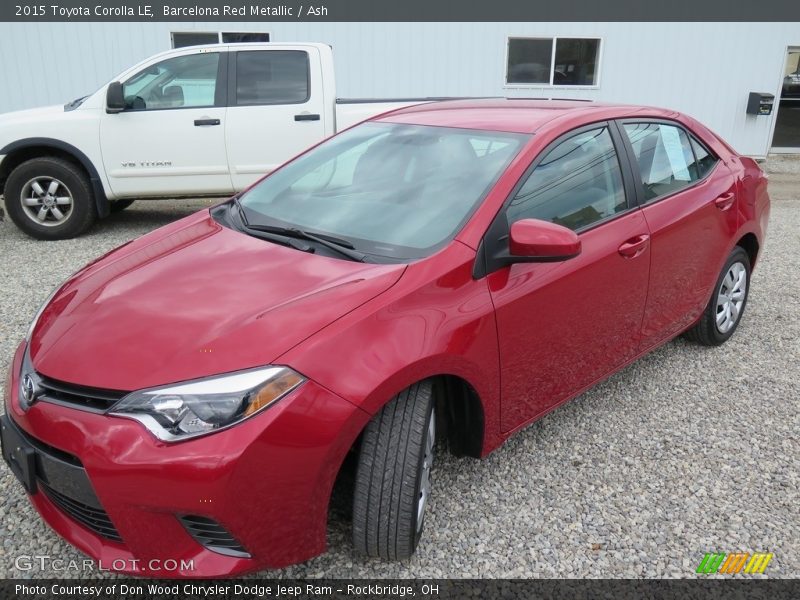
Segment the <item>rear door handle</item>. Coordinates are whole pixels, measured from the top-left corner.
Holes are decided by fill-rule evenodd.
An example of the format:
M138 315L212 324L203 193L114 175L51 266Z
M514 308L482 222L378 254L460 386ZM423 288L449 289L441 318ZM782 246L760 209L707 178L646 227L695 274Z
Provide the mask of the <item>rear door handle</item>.
M320 121L320 114L298 114L294 116L294 121Z
M217 126L221 124L220 119L197 119L193 121L195 126Z
M641 234L628 240L621 245L618 250L619 254L625 258L635 258L641 255L647 248L649 244L649 234Z
M721 210L725 211L731 208L734 203L735 199L735 193L730 192L720 196L714 200L715 205Z

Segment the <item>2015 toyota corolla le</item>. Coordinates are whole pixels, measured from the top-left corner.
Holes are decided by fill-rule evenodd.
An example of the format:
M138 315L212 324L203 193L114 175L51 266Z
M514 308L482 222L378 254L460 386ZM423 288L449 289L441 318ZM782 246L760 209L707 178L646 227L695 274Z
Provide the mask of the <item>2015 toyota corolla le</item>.
M172 575L221 576L304 561L324 550L331 489L348 452L355 456L352 541L359 552L389 559L408 557L418 544L432 488L431 469L437 439L458 455L485 456L514 432L683 331L702 345L720 345L734 333L745 309L752 270L759 256L770 210L765 177L753 159L741 157L700 123L675 111L563 101L479 100L425 104L385 114L331 138L280 168L241 195L136 239L86 266L57 290L41 309L13 359L5 392L6 415L2 422L3 454L47 524L89 556L133 574L161 575L152 565L171 558L192 566Z

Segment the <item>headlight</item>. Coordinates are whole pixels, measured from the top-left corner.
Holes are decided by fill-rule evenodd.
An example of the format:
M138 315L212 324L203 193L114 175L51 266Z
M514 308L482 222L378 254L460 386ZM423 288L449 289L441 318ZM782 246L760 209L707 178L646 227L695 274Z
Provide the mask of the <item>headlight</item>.
M228 427L253 415L272 404L303 383L305 378L288 367L272 366L133 392L122 398L110 411L111 415L130 418L140 421L158 438L165 441L178 441L205 434Z

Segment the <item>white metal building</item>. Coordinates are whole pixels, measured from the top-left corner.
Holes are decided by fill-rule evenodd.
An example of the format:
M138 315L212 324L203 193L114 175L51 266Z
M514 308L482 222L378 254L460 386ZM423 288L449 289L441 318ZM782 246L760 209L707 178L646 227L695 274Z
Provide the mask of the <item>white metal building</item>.
M318 23L298 22L204 23L0 23L0 112L64 102L93 91L135 62L172 46L220 40L234 41L246 32L262 34L257 39L324 42L334 46L338 97L513 96L576 98L653 105L672 108L691 114L722 135L741 153L761 157L772 151L800 151L800 23ZM776 107L770 116L746 114L749 92L773 93Z

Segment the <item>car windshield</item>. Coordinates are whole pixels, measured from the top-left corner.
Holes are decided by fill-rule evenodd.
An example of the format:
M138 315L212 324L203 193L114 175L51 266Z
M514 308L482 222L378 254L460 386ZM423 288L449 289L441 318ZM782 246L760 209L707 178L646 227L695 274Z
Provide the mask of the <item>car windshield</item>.
M530 136L523 134L441 127L370 122L353 128L335 137L282 168L246 192L240 199L249 224L295 228L345 239L362 253L398 259L425 257L452 239Z

